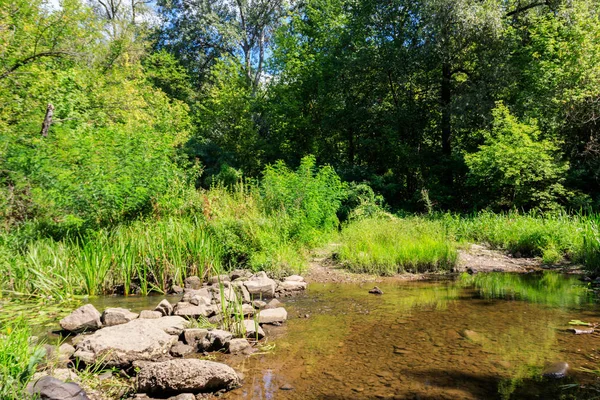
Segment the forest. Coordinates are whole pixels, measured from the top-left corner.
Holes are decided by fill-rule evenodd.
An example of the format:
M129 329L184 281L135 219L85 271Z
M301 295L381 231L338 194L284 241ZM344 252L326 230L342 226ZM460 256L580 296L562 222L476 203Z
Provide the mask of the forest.
M327 248L329 260L352 272L382 275L450 271L457 265L457 251L470 243L482 243L516 257L535 257L548 266L579 264L593 280L600 271L600 53L600 0L0 0L0 310L35 303L36 307L81 300L83 296L164 294L193 274L203 278L239 267L280 277L306 271L313 251ZM0 378L26 376L28 351L14 371L2 357L27 341L27 332L18 344L0 341ZM11 311L0 314L0 329L5 333L29 328ZM0 398L14 398L26 381L0 388Z

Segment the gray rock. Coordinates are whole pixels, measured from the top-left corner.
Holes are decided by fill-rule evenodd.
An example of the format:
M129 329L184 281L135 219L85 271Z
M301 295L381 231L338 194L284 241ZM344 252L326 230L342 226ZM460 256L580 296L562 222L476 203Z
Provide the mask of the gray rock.
M275 281L267 277L266 273L261 272L253 276L243 283L247 289L251 296L266 298L270 298L274 297L277 284Z
M179 317L164 317L159 319L137 319L124 324L104 328L84 338L76 347L74 356L89 364L100 361L109 366L126 367L138 360L154 360L167 354L172 346L177 342L177 336L168 333L182 332L186 321Z
M188 393L183 393L176 396L169 397L167 400L196 400L196 396L194 394Z
M169 316L173 314L173 306L165 299L163 299L154 310L159 312L164 316Z
M103 312L102 317L102 322L104 326L112 326L126 323L134 319L138 318L138 314L134 313L129 310L122 308L108 308Z
M236 288L239 296L240 294L242 297L243 303L250 303L251 301L251 296L247 289L244 285L243 281L232 282L232 286Z
M198 349L200 343L204 341L208 334L208 330L199 328L194 328L190 329L185 329L183 332L185 343L191 346L195 349Z
M302 276L296 275L292 275L285 278L284 281L289 282L304 282L304 278Z
M193 393L233 389L239 386L240 382L239 378L235 371L227 365L206 360L192 359L178 359L155 363L147 362L138 364L140 369L137 375L137 392L154 393L176 393L189 392Z
M262 309L266 307L267 305L267 303L263 301L259 300L255 300L251 302L255 309Z
M210 306L202 305L194 305L190 303L184 302L180 302L176 304L174 314L178 316L193 318L204 317L209 317L215 314L216 311L214 307Z
M232 339L233 337L232 333L224 330L216 329L208 332L206 339L207 343L207 347L206 345L204 350L215 351L226 348L228 344Z
M227 348L229 353L233 354L237 354L242 352L251 347L250 343L245 339L233 339L229 341Z
M60 321L60 325L63 330L76 333L86 331L97 330L102 326L101 321L101 315L92 304L87 304L77 309L69 315L64 318Z
M211 276L208 280L209 283L214 285L215 284L226 282L230 282L230 276L228 275L223 274L221 275L215 276Z
M382 295L384 293L379 287L375 286L373 289L369 290L370 295L371 294Z
M175 357L183 357L194 352L194 348L192 346L185 344L182 342L178 342L170 349L170 353Z
M89 400L89 398L83 389L77 384L72 382L66 383L59 380L54 377L46 376L41 378L28 389L30 395L45 400Z
M162 317L164 315L160 312L158 311L146 310L142 310L139 315L139 319L157 319Z
M265 337L265 335L264 331L260 325L259 325L252 320L244 320L243 323L243 328L246 333L245 335L247 338L254 339L261 339Z
M242 307L242 312L244 316L250 316L254 315L255 311L254 307L253 307L249 304L243 304Z
M240 278L248 278L253 275L252 274L249 270L239 269L235 269L230 273L230 277L231 281L233 281Z
M184 292L184 288L181 288L183 287L177 285L173 285L171 288L171 293L174 294L180 295L181 294Z
M52 366L66 366L69 362L75 351L74 347L64 342L60 347L56 347L48 344L43 345L46 351L45 364Z
M282 307L277 308L261 310L258 314L258 320L259 324L267 324L280 323L284 322L287 318L287 311Z
M192 289L196 290L201 288L202 286L202 282L199 277L195 276L190 276L185 279L184 283L184 287L187 289Z
M191 301L195 298L205 298L207 301L209 305L213 297L212 293L210 292L208 288L201 288L199 289L185 289L182 301L185 302L194 303Z
M307 286L307 282L297 281L283 281L278 284L277 290L280 291L300 291L305 290Z
M564 362L557 362L548 367L542 372L542 376L546 378L556 379L560 379L566 377L568 373L569 367L568 363Z
M279 300L275 299L271 299L264 307L266 309L272 309L277 308L282 306L282 304Z
M588 327L590 328L582 327L576 327L578 328L573 327L575 328L570 328L567 330L577 335L586 334L590 334L594 333L594 328Z

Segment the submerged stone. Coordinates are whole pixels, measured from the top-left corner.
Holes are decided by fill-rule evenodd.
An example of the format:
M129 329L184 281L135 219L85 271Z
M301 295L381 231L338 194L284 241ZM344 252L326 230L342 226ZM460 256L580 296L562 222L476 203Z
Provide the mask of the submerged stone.
M556 379L560 379L566 377L568 373L569 368L569 364L565 362L557 362L548 367L542 372L542 376L546 378Z

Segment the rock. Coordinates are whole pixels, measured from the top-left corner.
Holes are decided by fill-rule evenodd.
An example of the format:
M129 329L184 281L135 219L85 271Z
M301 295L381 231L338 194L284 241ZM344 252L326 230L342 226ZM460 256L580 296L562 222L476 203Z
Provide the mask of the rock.
M169 302L168 300L164 299L158 304L158 306L154 310L159 312L164 316L169 316L173 314L173 307Z
M138 318L139 315L128 310L123 308L108 308L103 312L102 317L102 324L105 326L112 326L126 323L134 319Z
M57 347L47 344L42 345L46 349L45 364L52 366L66 366L69 362L75 351L74 347L64 342L60 347L56 348Z
M145 310L141 311L138 318L141 319L157 319L162 317L163 315L161 312L157 311L148 310Z
M216 312L215 308L211 306L201 305L193 305L190 303L184 302L180 302L176 304L174 314L178 316L182 316L192 318L205 317L209 317L215 314Z
M184 292L184 288L181 288L183 287L177 285L173 285L170 292L173 294L179 295L183 293Z
M287 277L283 280L286 282L304 282L304 278L302 276L296 275L292 275Z
M275 281L267 277L266 273L261 272L253 276L243 283L247 289L251 296L254 296L266 298L270 298L274 297L277 284Z
M282 385L279 389L285 391L295 390L294 389L294 387L292 385L288 384L286 384Z
M242 307L242 312L244 316L250 316L254 315L255 311L254 307L248 304L243 304Z
M280 323L284 322L287 318L287 311L282 307L277 308L261 310L258 314L258 320L259 324L267 324Z
M297 281L283 281L278 284L277 290L280 291L300 291L305 290L307 286L307 282Z
M263 301L259 300L255 300L251 302L255 309L262 309L266 307L267 303Z
M465 330L460 333L462 337L471 341L478 343L483 341L483 337L478 333L472 330Z
M127 367L135 361L142 360L154 360L167 354L172 346L177 342L177 337L169 333L180 334L186 321L179 317L164 317L159 319L137 319L124 324L104 328L86 337L76 347L75 356L88 364L101 361L108 366Z
M282 304L279 300L275 299L273 299L267 303L264 307L266 309L272 309L277 308L282 306Z
M194 348L191 346L183 343L183 342L179 342L177 343L171 347L170 352L174 357L183 357L194 352Z
M165 394L172 393L192 392L193 393L223 390L229 390L237 387L240 383L239 377L233 369L227 365L211 361L195 359L178 359L162 362L145 362L138 365L140 369L137 375L137 388L138 392Z
M33 376L29 385L28 386L29 393L34 383L40 379L46 376L50 376L64 382L79 382L79 377L73 370L66 368L52 368L40 372L36 372Z
M195 276L189 276L191 277L187 277L184 281L184 287L187 289L199 290L202 286L202 282L199 277Z
M230 278L229 275L222 274L222 275L215 276L211 276L208 280L209 283L214 285L217 284L225 282L230 282Z
M69 315L64 318L60 321L60 325L63 330L76 333L86 331L101 329L101 315L92 304L87 304L77 309Z
M183 331L183 335L185 343L191 346L197 350L199 347L199 343L202 343L208 335L208 330L199 328L193 328L191 329L186 329Z
M196 396L194 394L188 393L183 393L176 396L169 397L167 400L196 400Z
M383 292L379 287L375 286L373 289L369 290L369 293L378 295L382 295L383 293Z
M557 362L548 367L542 372L542 376L546 378L556 379L560 379L566 377L569 369L569 365L565 362Z
M233 281L240 278L248 278L253 275L252 274L250 271L241 269L235 269L230 273L230 277L231 281Z
M83 389L77 384L72 382L66 383L59 380L53 377L46 376L41 378L28 389L29 393L34 397L46 400L89 400L89 398Z
M233 281L232 286L237 288L239 294L240 292L242 296L243 303L250 303L251 301L251 296L247 289L242 281L236 281L238 282L234 282Z
M207 335L206 340L207 345L204 350L213 351L217 351L221 349L226 348L228 344L232 339L233 337L232 333L224 330L216 329L214 330L210 330Z
M468 267L467 269L467 273L471 275L477 274L478 270L477 269L472 267Z
M261 339L265 337L265 335L264 331L261 326L256 323L252 320L244 320L243 323L244 330L246 333L246 337L252 339Z
M594 333L594 328L589 328L580 327L576 328L569 328L568 331L573 333L577 335L584 334L590 334Z
M251 346L247 339L233 339L228 342L227 348L229 353L232 354L236 354L240 353L244 351Z

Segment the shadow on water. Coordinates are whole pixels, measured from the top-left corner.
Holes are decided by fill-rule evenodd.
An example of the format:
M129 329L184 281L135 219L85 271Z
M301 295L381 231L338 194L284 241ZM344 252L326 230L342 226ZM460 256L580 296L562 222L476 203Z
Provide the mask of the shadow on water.
M543 367L557 361L567 361L571 366L571 380L589 383L596 377L578 371L578 367L597 368L597 364L588 357L595 353L600 337L593 335L574 335L567 332L568 322L574 318L600 323L600 317L585 286L575 279L558 275L518 276L506 274L461 277L458 281L435 282L391 283L379 285L385 292L381 297L367 294L370 287L350 284L312 284L305 296L286 301L290 319L284 327L271 329L276 348L273 353L230 362L247 376L243 387L226 395L227 399L370 399L374 398L423 399L492 399L577 398L559 386L570 381L549 384L540 378ZM293 385L293 391L278 390L283 385ZM311 315L308 319L298 316Z

